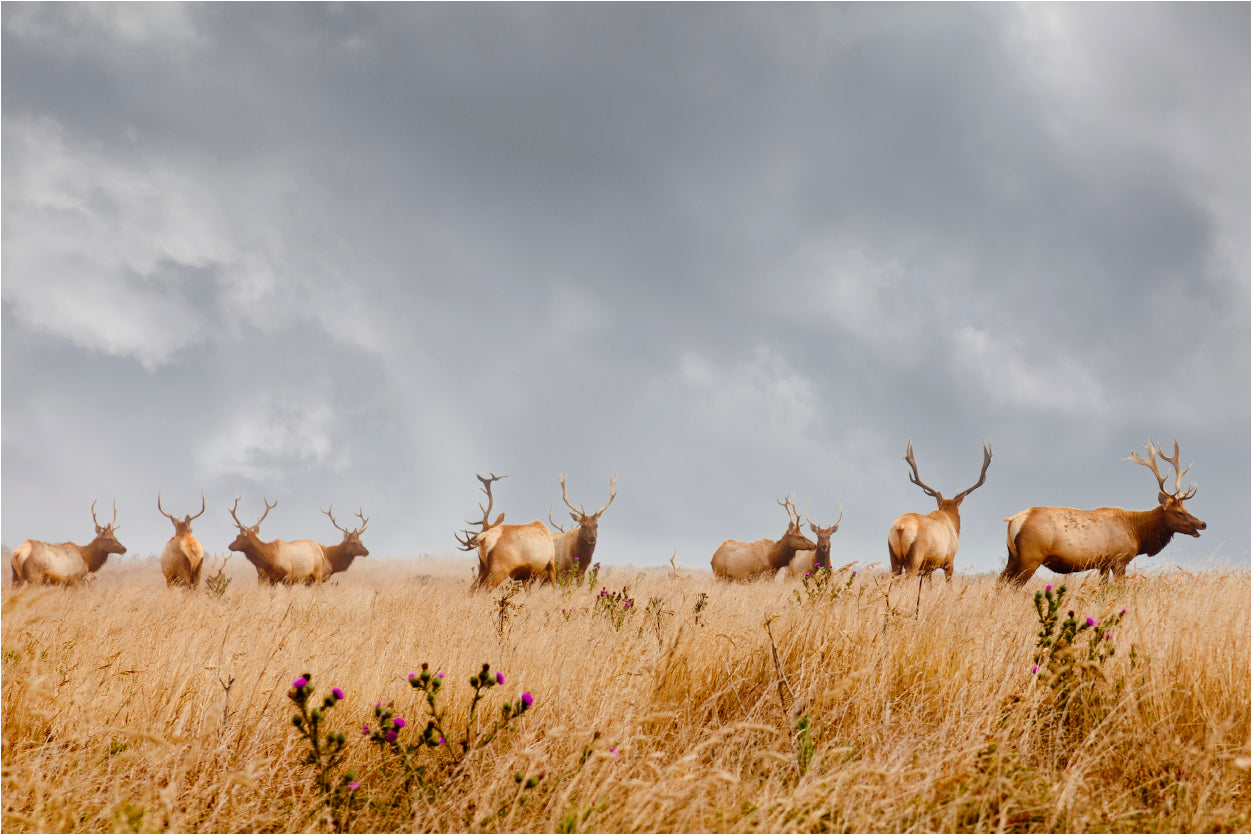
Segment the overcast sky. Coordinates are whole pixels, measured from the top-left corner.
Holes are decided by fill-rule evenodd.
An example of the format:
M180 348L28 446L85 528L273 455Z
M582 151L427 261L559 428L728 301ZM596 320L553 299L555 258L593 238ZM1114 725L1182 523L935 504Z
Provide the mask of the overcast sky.
M320 509L332 504L341 523L360 506L371 520L363 540L378 557L454 552L453 533L479 513L477 472L509 473L494 492L510 523L563 514L557 475L566 472L572 500L598 509L616 472L619 497L601 520L598 556L607 564L707 566L721 540L780 536L786 522L775 498L790 492L823 525L845 512L832 560L886 561L886 531L899 513L934 509L901 460L911 438L922 480L951 496L977 480L983 439L995 447L986 485L966 499L957 571L997 571L1006 561L1004 516L1033 505L1155 507L1156 480L1125 456L1176 435L1199 494L1187 505L1209 529L1133 566L1251 564L1242 524L1251 494L1251 7L1244 5L253 5L248 4L3 4L3 542L90 540L92 499L103 519L117 501L120 538L135 555L158 553L173 530L155 502L180 515L210 507L194 528L209 552L223 552L235 531L226 509L237 495L246 522L277 496L262 537L339 541Z

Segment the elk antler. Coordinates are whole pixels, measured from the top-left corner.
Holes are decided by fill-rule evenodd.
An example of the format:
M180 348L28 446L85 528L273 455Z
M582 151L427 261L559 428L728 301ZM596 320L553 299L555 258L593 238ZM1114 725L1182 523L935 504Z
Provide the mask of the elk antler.
M477 548L477 535L467 529L462 532L466 535L462 538L458 533L454 535L456 539L460 544L460 550L470 551Z
M112 521L106 526L100 526L96 518L95 505L97 500L93 500L91 508L94 523L98 531L102 531L108 529L116 530L119 526L116 525L116 517L117 515L116 502L113 503L113 514Z
M610 498L606 504L598 511L593 515L596 517L600 516L611 504L615 500L616 494L617 473L614 473L610 482Z
M840 517L828 529L832 532L837 530L843 516L843 507L840 501ZM807 511L805 508L805 517L814 533L820 533L821 528L817 525L808 517Z
M567 496L567 487L565 474L558 474L558 480L562 488L562 497L567 506L579 517L586 517L584 507L575 506L570 502Z
M172 515L164 511L161 503L161 490L158 490L158 510L164 515L172 522L177 523L177 519Z
M785 508L788 514L788 525L800 526L799 516L799 512L793 501L793 496L787 496L784 501L780 497L776 502Z
M332 504L328 510L322 510L322 512L328 515L332 523L337 529L346 534L349 533L348 529L344 528L337 523L332 514L333 505Z
M268 502L267 498L262 497L267 509L252 527L250 525L250 529L256 530L267 516L269 511L276 507L277 499L271 506ZM237 526L242 530L249 529L249 527L240 521L237 516L237 508L240 500L237 496L233 508L228 509Z
M552 528L554 528L563 534L565 532L565 528L560 525L561 524L555 522L552 516L553 506L549 504L549 523Z
M206 500L202 489L202 507L201 511L193 516L187 515L184 519L184 524L187 524L203 515L206 509ZM163 510L161 502L161 492L159 489L158 494L158 510L177 525L176 517Z
M909 477L911 482L918 486L926 493L941 503L943 499L942 493L930 487L920 480L917 466L914 457L911 441L909 441L904 459L911 467L911 473Z
M992 456L992 450L989 442L984 442L984 459L979 479L973 486L958 494L953 500L958 502L985 483L986 475Z
M1175 437L1174 442L1174 453L1172 457L1166 456L1161 448L1157 448L1150 439L1147 443L1147 448L1149 459L1144 459L1135 452L1131 452L1129 459L1150 469L1156 477L1162 493L1182 501L1193 497L1197 491L1197 486L1193 485L1184 493L1180 493L1181 480L1191 467L1181 469L1179 447ZM1173 469L1176 474L1174 490L1170 491L1164 486L1168 476L1160 473L1156 460L1157 456L1172 465Z
M356 531L358 536L364 532L368 524L369 520L368 518L363 516L363 508L358 508L357 517L361 519L362 524Z
M252 528L258 528L267 516L270 511L277 506L277 499L272 505L268 503L267 497L262 497L266 507L265 511Z
M194 516L189 517L186 521L189 522L199 518L199 516L203 515L206 509L206 502L204 492L202 488L202 507L201 511ZM159 493L158 495L158 501L159 499Z
M485 492L488 498L488 504L486 508L482 508L481 502L478 507L484 512L483 520L479 523L468 519L468 524L472 525L476 524L481 526L483 532L489 528L499 524L503 521L504 516L502 513L494 523L490 523L489 519L493 506L494 501L491 489L492 483L507 477L507 475L497 476L492 472L490 478L483 477L479 474L475 476L482 482L484 492Z

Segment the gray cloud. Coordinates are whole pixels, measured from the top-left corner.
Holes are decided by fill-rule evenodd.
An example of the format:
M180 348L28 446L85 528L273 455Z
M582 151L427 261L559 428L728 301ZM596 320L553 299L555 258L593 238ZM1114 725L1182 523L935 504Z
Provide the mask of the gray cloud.
M883 559L885 530L897 513L927 508L900 459L910 437L926 481L952 491L973 483L984 437L997 449L987 486L967 502L960 566L989 571L1003 560L1001 517L1031 504L1148 506L1155 486L1121 458L1147 438L1177 435L1203 486L1193 509L1210 523L1203 539L1170 545L1170 560L1247 559L1222 533L1243 495L1241 442L1251 416L1250 176L1243 146L1251 121L1243 7L759 6L128 5L17 4L3 7L3 350L4 540L83 538L90 499L116 497L132 551L158 551L166 535L153 495L191 503L202 486L217 509L199 523L211 551L231 536L225 505L281 495L265 534L293 538L331 533L320 506L365 506L375 554L443 552L477 500L474 472L510 472L498 493L510 519L543 518L559 498L555 475L567 471L575 501L602 504L614 470L621 495L605 519L601 549L607 561L704 565L720 540L778 534L777 496L794 490L819 520L847 511L837 548L864 562Z

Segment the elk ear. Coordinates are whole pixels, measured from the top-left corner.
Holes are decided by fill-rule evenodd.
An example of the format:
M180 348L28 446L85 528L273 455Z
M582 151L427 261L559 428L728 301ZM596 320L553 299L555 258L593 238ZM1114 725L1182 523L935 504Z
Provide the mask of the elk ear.
M1158 493L1158 501L1161 506L1167 506L1173 497L1162 491Z
M580 525L581 520L578 514L572 511L570 511L569 515L573 521L578 522Z
M819 531L817 526L813 523L809 522L809 525L812 532L819 535Z
M493 527L500 525L504 521L505 515L504 513L501 513L491 525Z

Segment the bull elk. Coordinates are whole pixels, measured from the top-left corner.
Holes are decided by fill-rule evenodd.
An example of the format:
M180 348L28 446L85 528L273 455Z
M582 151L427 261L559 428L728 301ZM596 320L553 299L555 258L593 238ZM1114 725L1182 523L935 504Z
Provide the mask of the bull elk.
M496 476L493 472L489 478L477 475L489 500L486 508L479 507L483 512L483 519L479 522L470 521L468 524L481 526L479 531L463 530L464 537L456 536L462 551L478 550L479 570L472 588L493 589L507 579L530 580L542 577L555 583L555 551L550 530L539 519L523 525L505 525L503 512L492 522L489 517L493 507L492 483L508 476Z
M358 510L357 517L363 522L359 528L347 529L338 524L332 514L333 506L328 510L321 511L327 515L334 526L343 533L343 539L339 544L321 546L324 555L323 580L328 578L334 574L346 571L357 556L368 556L369 553L361 541L360 536L365 530L369 520L363 516L363 510Z
M262 541L259 536L260 525L278 502L271 504L264 498L266 509L254 525L248 527L238 519L236 511L239 501L237 496L234 507L228 510L239 530L239 534L229 547L230 551L242 552L247 560L256 567L259 584L269 584L320 583L324 578L324 553L322 547L311 540L301 540L289 542L279 539L268 542Z
M1132 511L1114 507L1081 510L1063 507L1032 507L1004 519L1008 524L1007 532L1008 562L999 579L1023 585L1041 565L1060 574L1099 569L1105 580L1111 575L1122 577L1129 563L1139 554L1156 555L1179 533L1197 537L1207 524L1187 512L1183 503L1195 495L1197 488L1193 483L1185 492L1181 492L1181 480L1191 468L1181 469L1179 446L1174 438L1174 454L1170 457L1148 440L1146 459L1133 452L1127 459L1149 468L1159 484L1158 506L1148 511ZM1157 456L1172 465L1176 480L1171 491L1164 486L1168 476L1160 473Z
M892 525L888 534L888 547L892 573L898 575L904 572L932 577L932 572L941 569L950 583L954 573L954 557L958 548L961 523L959 513L960 504L972 492L985 483L987 471L992 459L992 450L989 443L984 443L984 458L979 479L974 485L949 499L920 480L910 440L904 459L911 468L910 481L936 500L939 507L926 515L907 513L898 517Z
M12 579L15 586L24 583L75 586L88 574L100 570L110 554L126 554L126 549L115 537L117 511L115 503L112 522L102 527L96 518L94 500L91 509L97 535L90 543L81 546L71 542L56 544L35 540L24 541L12 552L11 561Z
M782 537L776 540L765 538L752 542L728 540L718 547L711 560L712 570L717 578L728 581L749 581L766 574L773 574L790 565L798 550L815 550L817 546L804 535L798 511L791 498L776 500L786 510L788 517L788 526Z
M163 510L160 491L158 491L158 510L170 520L174 526L175 531L162 552L160 562L162 571L167 581L167 586L183 586L193 590L199 587L203 562L203 546L192 534L191 522L203 514L207 508L202 490L202 510L193 516L188 514L181 521L175 516Z
M562 576L575 570L578 577L584 575L591 563L597 542L598 520L615 499L617 478L615 473L610 482L610 497L607 503L596 512L588 514L582 506L575 507L568 499L565 477L563 474L557 477L562 488L562 498L570 510L570 516L578 526L567 531L559 530L551 535L555 551L556 569Z
M830 570L831 538L832 534L838 530L843 516L843 510L840 502L840 516L832 526L822 527L812 522L805 510L805 518L808 522L810 530L816 535L816 548L812 551L803 550L797 551L789 566L791 576L815 572L820 569Z

